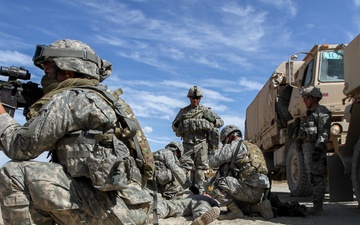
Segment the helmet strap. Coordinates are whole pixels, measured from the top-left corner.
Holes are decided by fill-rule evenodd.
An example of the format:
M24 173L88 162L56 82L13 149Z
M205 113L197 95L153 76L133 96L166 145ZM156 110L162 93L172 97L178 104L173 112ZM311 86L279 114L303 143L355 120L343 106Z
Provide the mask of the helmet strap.
M311 102L308 108L310 109L313 108L314 104L314 103L318 103L319 102L318 98L316 98L312 96L310 96L310 100Z

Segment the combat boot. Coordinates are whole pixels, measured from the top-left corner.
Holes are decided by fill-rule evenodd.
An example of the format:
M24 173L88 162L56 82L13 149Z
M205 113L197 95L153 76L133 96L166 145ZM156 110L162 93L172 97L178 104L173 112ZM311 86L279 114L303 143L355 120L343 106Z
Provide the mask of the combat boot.
M314 202L313 205L314 206L307 211L308 213L308 214L316 216L319 216L323 214L324 213L323 208L323 203L321 202Z
M251 211L253 212L260 213L262 217L266 220L270 220L270 219L274 218L274 216L271 205L270 201L267 199L258 204L254 205L251 206Z
M233 202L227 206L228 213L227 211L225 214L221 214L219 215L218 220L229 220L241 218L244 218L244 215L240 208Z
M218 207L213 207L207 211L202 215L196 219L190 224L193 225L205 225L209 224L215 220L216 219L217 219L220 213L220 208Z

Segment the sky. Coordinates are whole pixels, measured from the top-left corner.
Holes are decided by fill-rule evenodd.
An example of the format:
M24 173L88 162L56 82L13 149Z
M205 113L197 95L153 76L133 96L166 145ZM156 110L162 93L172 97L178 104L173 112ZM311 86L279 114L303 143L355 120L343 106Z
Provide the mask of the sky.
M360 0L301 0L167 0L35 0L0 0L0 65L5 67L16 66L23 66L32 74L31 81L39 84L44 72L34 66L32 60L36 45L40 44L49 45L56 40L65 39L79 40L91 46L101 58L111 62L113 66L113 74L103 82L113 90L122 88L123 92L122 97L133 109L148 140L152 151L162 149L171 141L182 141L172 132L171 124L179 110L189 104L189 100L186 96L189 88L195 85L202 87L204 96L200 103L213 109L224 121L225 125L237 125L244 133L244 125L246 109L279 64L287 59L294 53L301 51L308 51L316 44L328 43L333 44L348 43L360 33ZM21 111L17 111L15 118L21 125L25 122ZM0 166L9 160L1 151L0 156ZM44 154L37 159L47 161ZM7 77L0 76L0 80L7 81Z

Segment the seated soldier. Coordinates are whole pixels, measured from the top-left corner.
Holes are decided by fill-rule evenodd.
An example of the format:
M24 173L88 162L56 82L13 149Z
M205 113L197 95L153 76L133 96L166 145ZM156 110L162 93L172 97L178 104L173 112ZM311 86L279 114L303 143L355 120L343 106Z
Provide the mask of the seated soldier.
M175 142L170 142L165 148L157 151L153 153L155 163L156 171L156 180L158 193L161 193L162 197L166 199L171 199L175 197L179 197L183 194L184 190L189 187L191 183L188 179L184 170L181 166L179 160L183 152L183 147L181 143Z
M267 170L265 161L261 151L257 146L247 141L243 141L241 131L235 125L228 125L221 131L220 140L223 144L222 149L210 152L209 161L210 168L218 168L216 175L211 179L207 185L206 190L214 199L219 201L222 206L227 206L228 211L218 217L218 220L225 219L230 219L243 218L244 214L259 213L263 218L268 220L273 218L273 214L270 202L266 198L270 185L267 175Z

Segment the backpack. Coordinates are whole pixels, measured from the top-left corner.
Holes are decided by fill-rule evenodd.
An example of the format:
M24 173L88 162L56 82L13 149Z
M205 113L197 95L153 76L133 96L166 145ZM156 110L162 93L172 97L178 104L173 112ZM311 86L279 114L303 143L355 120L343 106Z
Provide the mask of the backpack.
M266 166L266 162L262 152L260 148L256 145L247 140L241 140L238 145L235 151L234 156L231 161L229 171L228 169L227 173L231 171L233 175L233 176L237 177L241 179L246 179L251 176L255 172L260 173L266 175L268 174L268 170ZM246 157L242 157L242 158L236 161L235 161L239 151L242 143L246 146L247 150ZM251 166L247 166L250 162Z
M268 170L266 166L266 162L263 154L260 148L256 145L247 140L244 140L243 142L247 148L248 152L248 156L252 164L257 170L257 172L262 174L266 175L268 174Z
M140 170L142 175L147 179L152 179L155 171L155 167L153 155L147 140L136 118L134 113L129 105L122 99L118 96L122 93L121 88L114 92L111 92L100 86L87 86L81 88L86 88L94 90L100 93L104 98L107 101L114 106L114 110L116 113L118 118L118 122L124 129L115 131L115 135L119 136L119 139L129 148L131 156L135 159L135 161Z

